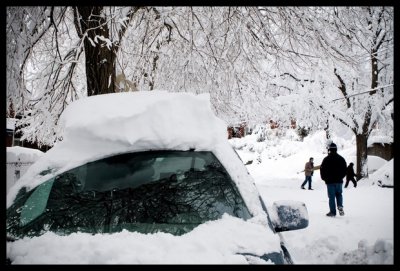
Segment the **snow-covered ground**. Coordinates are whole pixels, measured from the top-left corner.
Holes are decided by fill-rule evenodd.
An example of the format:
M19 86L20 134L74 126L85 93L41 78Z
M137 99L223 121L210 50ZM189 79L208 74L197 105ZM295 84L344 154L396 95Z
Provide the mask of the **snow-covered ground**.
M345 215L332 218L325 215L329 212L327 192L325 183L321 180L319 170L315 171L312 181L313 191L299 189L304 179L304 173L300 172L310 157L314 157L314 165L319 165L327 154L325 148L326 142L325 135L322 131L310 136L301 141L297 140L293 131L280 140L271 136L264 142L256 142L257 135L250 135L240 139L232 139L231 143L238 149L239 154L244 162L253 161L247 167L268 206L278 200L299 200L306 204L309 214L309 226L305 229L282 233L292 256L297 264L393 264L394 236L394 192L392 188L383 188L377 185L379 181L387 185L393 185L393 160L387 161L375 156L368 156L368 162L370 175L368 179L364 179L359 181L356 189L350 181L348 188L343 188L344 206ZM356 150L354 138L344 139L333 135L333 140L338 146L338 153L342 155L348 163L356 161Z

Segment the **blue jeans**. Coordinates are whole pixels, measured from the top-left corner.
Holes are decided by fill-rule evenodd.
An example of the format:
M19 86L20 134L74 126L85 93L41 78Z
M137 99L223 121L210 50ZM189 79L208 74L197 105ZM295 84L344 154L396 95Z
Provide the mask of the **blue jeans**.
M343 183L335 183L331 184L327 184L327 189L329 201L330 214L331 213L336 215L336 204L337 202L337 207L343 207L343 203L342 190Z
M301 186L302 187L304 187L304 184L305 186L308 181L308 189L311 189L311 185L312 179L311 177L313 176L305 176L305 180Z

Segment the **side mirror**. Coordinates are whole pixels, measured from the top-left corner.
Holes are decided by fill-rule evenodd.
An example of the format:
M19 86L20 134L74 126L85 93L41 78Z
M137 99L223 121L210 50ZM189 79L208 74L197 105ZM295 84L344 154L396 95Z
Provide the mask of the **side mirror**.
M309 225L308 212L306 206L303 202L295 201L289 201L277 201L273 203L272 208L270 214L272 223L275 230L277 232L296 230L305 228Z

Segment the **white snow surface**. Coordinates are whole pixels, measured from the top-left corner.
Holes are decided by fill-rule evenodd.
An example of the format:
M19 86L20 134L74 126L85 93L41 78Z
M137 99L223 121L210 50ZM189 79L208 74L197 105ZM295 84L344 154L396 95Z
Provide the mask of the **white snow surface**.
M199 226L189 233L181 236L175 236L166 233L144 234L129 232L125 230L119 233L109 234L98 234L94 235L81 233L75 233L65 237L49 232L39 237L22 239L7 245L7 255L15 259L14 264L137 264L247 264L244 256L234 254L250 252L258 254L262 254L265 250L279 251L279 241L277 235L271 235L272 231L266 231L264 226L254 223L246 223L240 219L225 215L220 220L207 222ZM259 240L267 240L260 243Z
M369 179L361 180L354 189L352 183L343 191L345 216L327 217L328 205L326 186L319 176L319 171L315 171L313 178L313 191L301 190L300 186L304 179L304 173L299 173L310 157L314 157L314 164L318 166L326 155L324 132L319 132L300 141L292 131L282 139L269 138L264 142L256 142L256 134L227 141L226 125L212 114L208 95L177 94L172 98L164 92L152 92L144 94L132 93L101 95L79 100L71 105L62 117L64 140L58 143L39 160L7 194L7 206L11 202L21 184L32 187L48 179L53 175L89 161L114 153L158 148L184 150L191 148L213 151L232 175L250 210L255 216L246 223L239 219L224 215L221 219L203 224L183 236L174 236L166 233L142 234L125 231L113 234L92 235L82 233L60 236L50 232L38 237L21 239L7 244L7 255L15 259L14 263L95 264L214 264L247 264L245 258L235 253L251 253L259 255L267 249L274 252L280 248L278 235L266 230L266 219L259 207L257 187L268 208L272 208L273 202L294 200L304 202L308 208L309 226L305 229L281 233L296 264L393 264L394 228L393 189L377 186L377 176L383 174L393 181L393 162L377 158L369 159L369 166L375 169L375 174L370 174ZM355 148L354 139L345 139L334 135L332 139L337 144L339 153L346 159L347 163L355 161ZM32 183L32 178L50 165L56 168L54 172ZM253 161L246 169L241 161L231 158L236 155L230 145L240 147L239 154L244 162ZM139 103L134 95L147 96ZM184 101L186 106L177 106L179 100ZM247 169L256 182L249 178Z
M312 179L312 191L299 189L305 178L303 170L310 157L314 157L314 165L319 165L327 154L325 148L326 144L325 133L321 131L306 137L303 142L297 139L290 130L284 138L278 139L270 137L264 142L256 142L256 135L250 135L243 138L229 140L233 145L241 148L238 152L244 162L254 161L247 166L268 208L274 201L287 200L295 200L304 202L307 206L309 218L309 226L305 229L281 233L296 264L393 264L394 238L394 189L379 187L379 179L384 184L393 186L394 179L393 170L393 160L387 161L377 156L368 156L369 178L360 180L355 189L350 181L348 188L343 188L343 201L345 216L325 217L329 211L327 191L325 183L321 180L319 170L314 171ZM354 138L346 140L334 134L331 139L338 145L338 153L343 156L348 164L356 161L356 150Z
M371 175L369 179L372 184L376 184L373 182L377 181L378 185L394 186L393 178L394 180L393 171L393 167L394 159L392 159L386 163L372 174Z
M13 146L15 147L6 147L6 159L8 163L18 162L25 163L32 163L39 159L44 153L41 151L37 149L28 148L17 146Z

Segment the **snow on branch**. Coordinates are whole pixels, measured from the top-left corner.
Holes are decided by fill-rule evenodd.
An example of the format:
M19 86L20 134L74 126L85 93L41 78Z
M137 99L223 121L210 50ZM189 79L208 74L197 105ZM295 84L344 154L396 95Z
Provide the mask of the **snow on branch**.
M345 97L343 97L332 100L332 102L343 99L346 99L351 97L365 94L373 92L377 92L375 91L380 89L384 90L382 89L389 87L394 86L394 84L391 84L387 85L375 88L367 91L356 93L357 94L348 95Z

